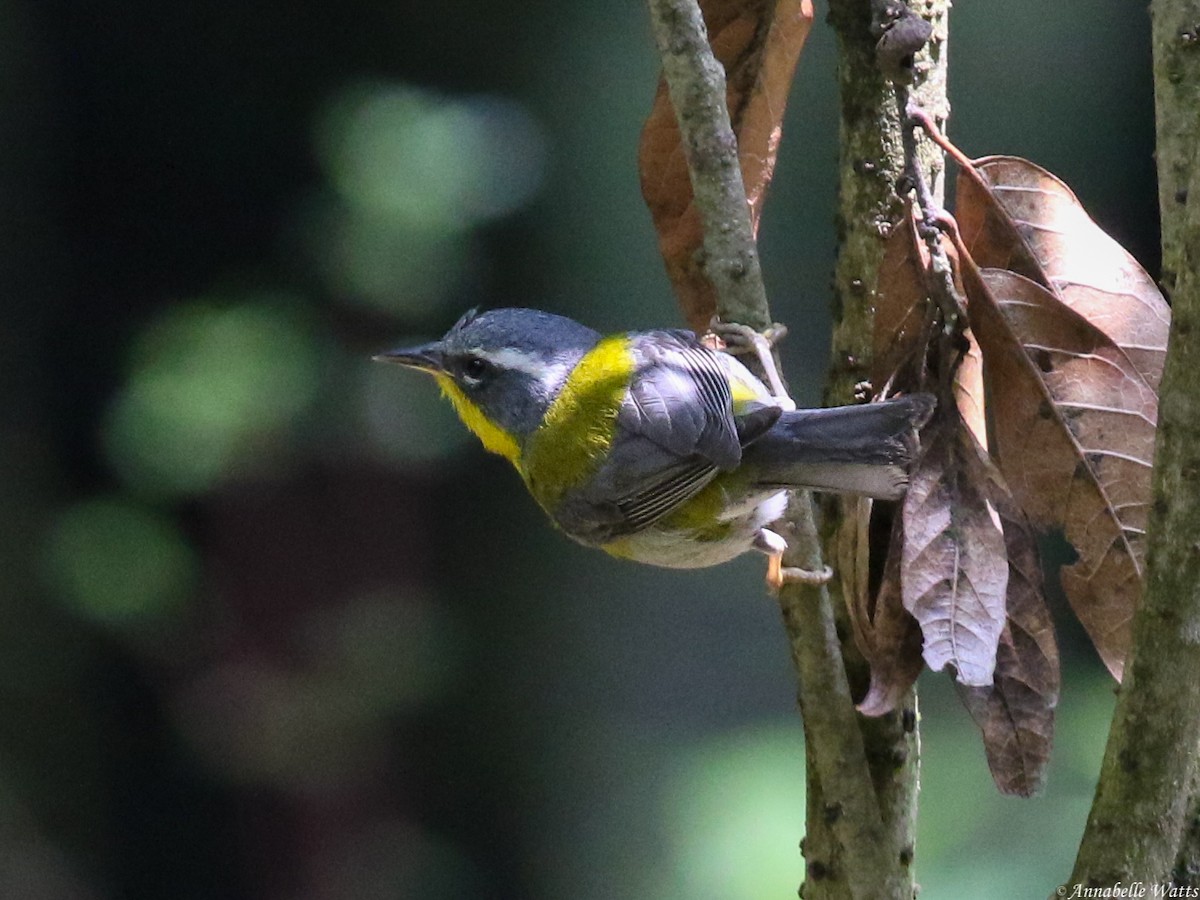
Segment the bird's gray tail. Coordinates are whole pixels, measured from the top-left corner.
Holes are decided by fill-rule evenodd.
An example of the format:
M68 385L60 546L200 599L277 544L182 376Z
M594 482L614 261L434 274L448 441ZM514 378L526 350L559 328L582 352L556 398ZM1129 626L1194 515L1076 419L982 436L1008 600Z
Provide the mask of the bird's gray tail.
M930 418L936 402L932 394L915 394L878 403L823 409L809 409L784 412L770 429L743 449L742 467L752 474L756 482L766 487L799 487L892 500L902 497L907 487L909 470L919 451L918 429Z

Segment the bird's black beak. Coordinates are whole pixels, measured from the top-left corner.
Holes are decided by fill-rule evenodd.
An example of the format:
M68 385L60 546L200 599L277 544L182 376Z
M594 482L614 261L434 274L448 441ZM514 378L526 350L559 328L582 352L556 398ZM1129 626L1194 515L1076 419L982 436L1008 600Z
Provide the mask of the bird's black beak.
M374 356L373 361L393 363L431 373L444 372L444 354L439 341L415 347L391 350Z

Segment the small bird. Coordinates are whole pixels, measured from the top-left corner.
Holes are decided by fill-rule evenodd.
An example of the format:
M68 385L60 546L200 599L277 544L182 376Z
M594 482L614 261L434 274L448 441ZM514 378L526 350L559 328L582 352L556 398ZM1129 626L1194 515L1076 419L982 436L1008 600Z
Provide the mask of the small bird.
M769 555L768 581L776 590L784 579L780 561L787 542L768 527L783 515L789 489L808 488L896 500L906 491L909 467L918 448L917 431L932 413L934 398L920 393L869 405L798 411L786 396L776 396L732 354L712 349L688 330L662 330L603 335L571 319L532 309L506 308L465 314L440 340L374 357L432 374L464 423L490 451L509 459L542 509L571 538L619 557L676 569L718 565L754 548Z

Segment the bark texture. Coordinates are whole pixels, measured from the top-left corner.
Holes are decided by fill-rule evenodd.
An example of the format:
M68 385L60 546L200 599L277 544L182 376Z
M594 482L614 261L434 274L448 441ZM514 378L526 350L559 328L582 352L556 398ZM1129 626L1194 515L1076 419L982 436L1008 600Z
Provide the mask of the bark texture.
M828 17L838 37L841 114L838 227L839 251L835 272L834 325L831 366L826 396L829 405L854 402L857 384L868 379L871 366L874 289L887 235L903 214L895 186L906 164L895 88L878 67L872 21L882 4L866 0L830 0ZM862 739L881 820L884 853L893 877L865 896L884 898L911 898L917 894L913 868L919 772L918 704L914 692L891 714L874 719L855 715L855 726ZM810 765L808 826L804 847L809 873L802 892L806 900L833 900L859 896L847 878L845 849L825 814L831 805L819 771ZM913 94L940 125L950 113L945 90L948 1L918 0L909 7L934 25L932 38L915 60ZM859 540L852 503L832 501L825 508L825 532L841 542ZM853 696L861 697L866 690L867 670L851 639L848 624L838 621ZM937 149L923 140L918 152L929 182L940 202L944 180L944 163ZM846 609L837 581L830 585L836 611Z
M1188 819L1194 804L1200 734L1200 435L1200 3L1195 0L1157 0L1152 4L1158 164L1163 243L1163 284L1173 305L1171 334L1161 390L1145 592L1133 623L1133 645L1114 715L1097 790L1070 883L1103 888L1119 882L1187 883L1196 863Z
M694 0L649 0L652 26L663 65L663 73L677 117L694 196L704 227L704 269L717 293L718 314L723 321L740 323L761 331L771 326L752 220L726 100L726 73L713 55L699 4Z

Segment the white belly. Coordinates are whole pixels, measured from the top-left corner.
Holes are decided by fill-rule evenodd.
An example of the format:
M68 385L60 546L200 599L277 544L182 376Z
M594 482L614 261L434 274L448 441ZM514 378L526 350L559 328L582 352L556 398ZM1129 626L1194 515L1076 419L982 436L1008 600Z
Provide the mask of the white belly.
M726 509L720 520L731 525L719 540L699 540L690 532L653 526L603 547L613 555L656 566L672 568L703 568L726 562L752 549L754 538L760 530L783 516L788 498L785 490L767 496L750 499L743 505Z

